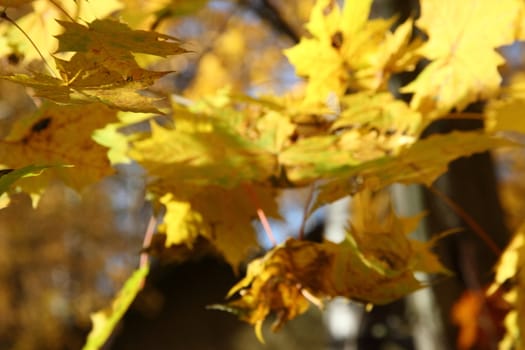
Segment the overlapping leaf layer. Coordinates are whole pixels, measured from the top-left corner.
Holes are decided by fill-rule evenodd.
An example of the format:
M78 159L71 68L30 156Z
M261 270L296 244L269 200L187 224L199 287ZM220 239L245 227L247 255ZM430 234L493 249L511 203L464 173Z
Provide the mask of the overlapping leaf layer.
M1 73L0 78L30 87L34 96L53 101L42 104L32 117L18 121L1 141L0 161L6 170L0 190L4 193L15 182L26 190L36 191L57 176L74 188L82 188L110 174L115 164L136 162L146 171L148 196L164 216L158 228L167 253L173 245L190 251L204 240L236 270L258 246L253 223L265 217L280 218L276 199L281 189L311 186L315 196L309 211L349 195L380 190L394 183L431 185L453 159L516 143L502 136L501 131L525 132L520 112L525 104L519 76L507 90L500 90L501 78L498 68L505 60L494 50L522 38L523 4L517 0L501 0L496 6L488 1L422 0L419 20L408 19L394 28L395 19L370 19L371 1L346 1L342 7L334 0L318 0L305 27L310 35L284 52L298 75L305 78L304 92L256 99L225 89L192 101L175 97L169 107L164 96L144 91L171 71L154 71L138 63L137 53L163 57L187 53L177 38L151 31L133 29L118 20L100 17L60 18L48 39L57 38L53 55L34 55L55 61L49 72ZM386 303L422 287L414 272L446 273L428 245L406 237L415 228L412 221L391 215L388 227L350 225L344 242L337 244L329 242L313 243L290 238L249 264L247 276L232 289L231 296L240 291L239 298L224 306L255 326L261 340L261 324L271 312L277 315L276 328L307 310L309 301L320 303L325 299L342 296L366 303ZM450 133L421 138L423 130L434 120L463 110L469 103L492 98L486 107L487 122L485 130ZM144 266L133 275L107 315L94 314L95 327L89 341L102 345L140 288L147 270ZM409 102L399 98L389 85L397 73L410 71L425 60L429 61L414 80L399 91L411 94ZM6 39L0 47L3 54L17 45L10 28L1 27ZM48 167L53 167L33 181L18 178L35 174ZM22 6L29 1L0 1L3 6ZM39 12L32 12L17 22L30 21ZM414 26L427 36L414 36ZM518 313L523 304L515 298ZM515 260L523 260L522 248Z

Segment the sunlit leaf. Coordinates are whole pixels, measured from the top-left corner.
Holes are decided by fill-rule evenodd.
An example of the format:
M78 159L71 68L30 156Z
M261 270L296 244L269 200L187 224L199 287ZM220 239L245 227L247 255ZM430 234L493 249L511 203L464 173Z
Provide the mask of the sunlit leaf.
M509 349L514 348L519 349L523 347L523 334L525 334L525 300L521 288L525 282L525 272L523 268L525 265L525 225L522 225L515 234L512 240L506 248L499 260L496 270L496 275L493 283L487 291L488 296L493 295L499 291L504 292L503 299L510 304L511 309L506 316L504 322L506 333L499 345L500 349Z
M308 300L314 298L320 302L338 296L343 296L360 302L379 304L387 303L422 287L421 283L414 278L414 271L424 271L412 260L419 254L431 254L426 247L418 253L411 245L404 232L382 233L382 239L391 234L394 240L404 243L401 245L383 241L381 251L373 247L380 243L376 238L363 236L358 240L352 235L348 235L346 240L339 244L328 242L318 243L289 239L283 244L269 251L265 256L250 263L246 277L233 287L228 296L241 291L239 298L227 304L227 310L232 310L242 319L254 325L259 338L262 338L261 329L263 321L271 314L277 315L272 330L277 330L286 322L305 312L308 307ZM431 272L446 272L441 265L437 265ZM391 260L392 256L400 259Z
M498 99L494 99L489 102L485 109L486 122L485 125L486 130L490 132L499 131L507 131L525 133L525 118L523 114L525 106L525 76L522 74L518 74L513 76L509 85L503 88L503 97Z
M56 38L59 40L59 46L56 52L73 52L88 53L97 59L97 61L109 70L118 72L122 71L124 76L128 75L128 65L136 63L132 53L141 53L163 57L180 54L188 52L182 48L179 40L173 37L151 31L133 30L123 23L112 20L106 19L104 20L95 20L86 26L76 23L64 21L58 21L66 30Z
M305 135L292 144L288 143L279 154L279 164L285 168L287 179L293 183L302 184L320 178L329 178L345 174L354 175L354 170L367 163L393 157L407 148L416 141L424 125L420 114L410 109L404 102L394 99L390 93L357 93L342 97L341 103L341 113L332 121L328 118L320 121L312 120L305 123L319 123L318 130L312 131L313 135ZM297 120L297 129L300 133L302 121Z
M275 199L276 195L273 189L248 185L245 185L230 189L226 189L216 186L208 186L190 190L183 188L176 188L178 192L165 194L160 200L166 207L164 222L158 230L166 234L166 247L177 244L186 244L191 247L199 236L206 238L235 270L239 268L239 263L245 260L248 255L258 247L255 231L252 225L257 218L257 208L263 210L267 216L278 218L279 216ZM255 193L255 200L252 194Z
M350 89L380 90L385 88L391 74L399 71L412 69L417 59L413 52L418 42L411 43L412 21L408 20L393 33L389 32L389 28L394 21L378 19L367 21L370 9L371 1L346 1L342 11L336 1L326 0L318 1L313 9L307 28L314 38L302 38L299 44L285 51L285 53L299 75L309 77L306 95L306 103L326 102L327 97L332 93L339 97Z
M116 120L115 111L101 104L93 104L78 106L59 106L51 104L46 104L30 118L21 120L16 123L8 136L0 142L0 165L11 168L25 167L27 163L40 164L55 164L72 165L72 168L57 168L51 169L30 182L20 181L23 186L35 190L46 184L53 177L58 177L74 188L80 189L114 172L110 166L106 156L106 150L91 139L92 132L108 123Z
M85 350L97 350L103 347L120 320L144 285L146 276L150 270L146 267L142 267L133 273L124 285L109 307L91 315L91 319L93 324L92 329L88 336L87 341L83 348Z
M153 175L194 185L216 185L224 187L232 187L245 182L265 182L278 174L277 158L279 151L287 145L295 127L288 117L263 106L255 104L253 114L240 112L235 107L229 96L219 94L196 102L191 108L174 105L173 116L176 128L159 126L154 122L151 127L151 136L132 141L128 156L140 163Z
M414 142L424 125L420 114L416 111L411 110L406 103L393 97L390 93L358 93L344 96L341 100L341 112L339 116L330 127L330 131L335 132L347 129L359 128L374 131L378 134L384 134L388 136L383 142L385 143L384 148L389 150L390 153L396 153L397 147L405 146Z
M515 39L516 29L521 6L518 0L505 0L497 2L478 0L457 1L453 0L422 0L421 5L421 15L415 24L428 34L428 40L420 50L421 54L432 61L414 81L403 88L404 92L415 93L410 104L415 108L425 113L431 113L435 116L446 112L455 107L460 110L464 109L469 103L494 96L501 83L501 77L497 69L504 61L503 57L494 50L498 47L512 43Z
M108 123L101 129L95 130L93 134L93 140L102 145L108 148L108 157L112 165L119 164L128 164L132 162L132 159L128 156L129 144L134 138L121 132L123 128L135 125L153 118L153 114L130 112L117 112L117 116L120 121L117 123Z
M51 55L57 48L58 42L54 36L58 34L62 31L62 27L55 19L62 19L69 20L62 11L64 11L71 17L85 21L91 21L98 18L103 18L122 7L122 4L117 0L77 0L73 1L65 0L56 0L52 2L45 0L34 0L32 3L33 10L28 13L17 20L17 24L22 28L33 41L47 60L51 62ZM40 56L31 43L20 31L18 28L7 22L3 21L0 25L0 34L5 40L5 46L0 46L0 55L8 55L13 52L22 56L29 62L36 59L40 61ZM22 0L7 0L7 2L30 2Z
M78 71L69 71L73 78L83 74L80 78L74 79L71 83L63 80L36 73L31 76L20 74L0 76L0 78L22 84L33 88L36 96L43 97L60 104L83 104L99 102L124 111L147 112L159 112L155 104L159 102L158 98L149 97L139 93L139 91L148 87L158 78L168 73L166 72L146 72L136 79L131 76L124 78L97 65L95 61L90 61L90 65L97 67L90 71L83 71L90 66L78 65L73 61L69 68L77 65Z
M417 183L429 186L442 174L447 171L449 162L455 159L491 149L508 146L516 146L518 145L505 139L475 131L471 132L453 132L446 134L433 135L425 139L417 141L413 145L402 150L396 155L383 157L351 167L342 168L341 175L319 185L319 195L316 200L314 208L333 201L348 195L356 193L365 188L372 189L378 189L394 183L410 184Z
M154 175L191 184L209 185L213 184L230 187L245 181L265 180L273 173L276 167L276 158L256 145L243 138L221 122L209 118L196 116L185 120L179 115L176 129L168 129L152 123L152 134L151 138L133 142L133 146L129 153L132 158L140 163Z
M4 193L18 180L22 178L27 177L37 176L41 174L43 170L47 169L54 166L45 166L47 165L40 166L34 165L30 165L25 167L17 169L4 169L0 170L0 196Z
M59 21L66 31L58 36L59 44L58 52L77 52L70 60L54 59L61 79L36 73L31 76L21 74L0 76L0 78L16 82L34 88L37 96L44 97L58 103L71 104L100 102L125 111L144 112L159 112L154 104L158 99L146 96L138 91L148 88L159 78L171 72L156 72L143 69L136 63L133 53L144 53L159 56L179 54L187 51L180 47L179 41L172 37L158 33L132 30L124 24L110 20L95 20L87 27L77 23Z

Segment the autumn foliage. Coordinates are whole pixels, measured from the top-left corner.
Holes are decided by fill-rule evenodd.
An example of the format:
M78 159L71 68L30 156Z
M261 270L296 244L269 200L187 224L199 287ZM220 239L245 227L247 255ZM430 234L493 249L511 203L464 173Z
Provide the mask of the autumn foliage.
M1 72L0 79L23 85L38 107L29 115L18 116L0 142L0 188L4 209L9 211L9 198L19 191L30 193L35 202L48 185L58 179L78 192L114 173L120 164L138 164L145 172L146 198L151 202L159 223L153 241L163 243L144 247L143 254L177 260L201 253L203 239L208 253L219 255L236 270L259 250L253 222L262 222L270 241L276 240L265 223L268 218L281 218L277 198L283 189L307 188L311 195L305 209L306 219L319 207L352 195L363 211L373 212L372 195L395 183L431 186L454 159L497 148L521 146L516 133L524 133L525 79L517 73L503 86L499 69L506 61L497 49L525 38L525 4L518 0L485 1L481 0L420 0L420 16L399 22L397 18L370 18L372 0L350 1L317 0L311 9L305 34L296 45L273 49L281 61L289 61L302 81L286 91L249 94L228 78L214 54L204 53L194 83L181 94L165 83L178 72L166 60L194 55L194 48L183 40L160 32L158 13L174 14L180 5L188 14L201 10L205 2L170 2L144 5L144 12L134 9L140 1L3 1L0 55L24 61ZM343 242L309 242L300 234L278 243L248 264L246 276L232 288L224 304L214 306L234 313L253 325L262 341L261 324L272 314L276 315L275 329L306 311L312 303L322 307L323 302L339 295L366 304L386 304L425 286L414 273L449 274L432 250L435 240L421 242L410 237L422 217L398 217L390 206L380 219L372 214L350 221ZM512 281L502 296L511 307L504 320L505 332L501 348L522 347L521 336L525 331L523 294L519 287L523 283L524 231L523 225L502 256L490 294ZM84 347L91 350L102 346L142 286L148 271L147 259L131 276L109 307L92 315L93 328ZM478 118L485 121L484 129L423 136L423 131L435 120L461 118L466 107L479 100L487 103ZM239 49L233 31L222 37L223 65L227 66ZM413 80L399 88L392 87L400 73L413 72Z

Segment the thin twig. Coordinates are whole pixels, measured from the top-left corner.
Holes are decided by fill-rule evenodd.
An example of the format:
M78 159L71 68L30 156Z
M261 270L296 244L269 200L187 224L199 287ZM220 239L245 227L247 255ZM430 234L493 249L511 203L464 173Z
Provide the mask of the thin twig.
M49 64L35 43L25 31L13 20L9 17L4 9L0 14L0 18L5 20L12 24L14 26L22 33L35 49L52 76L56 78L58 78L57 77L54 71Z
M428 187L430 191L444 202L460 217L470 226L473 231L490 249L496 256L500 256L502 252L501 248L493 241L485 230L466 212L456 203L452 199L442 192L432 187Z
M64 8L61 7L56 1L52 0L47 0L51 3L61 12L72 22L74 23L76 22L74 18L67 13Z
M446 115L439 118L440 119L458 119L477 120L483 120L484 118L484 114L480 113L470 112L458 112L454 113L450 113Z
M257 208L257 213L265 232L273 246L275 246L278 244L277 240L276 240L270 225L264 212L261 208Z
M259 18L267 23L273 30L286 36L291 39L294 43L298 43L300 39L300 36L294 29L285 19L279 9L270 0L238 0L238 5L245 6L256 14Z
M305 205L303 209L303 216L301 224L298 235L298 239L300 240L304 239L305 234L304 232L306 224L306 222L308 218L308 213L310 209L314 195L316 187L314 182L310 187L309 189L308 196L306 200Z
M265 233L273 246L276 246L278 243L274 235L268 220L262 208L261 207L260 202L257 195L255 191L251 186L246 184L244 187L250 199L253 203L257 209L256 210L257 214L262 225Z
M147 248L150 246L154 232L155 232L156 220L155 216L152 214L148 223L145 233L143 243L143 248ZM148 265L149 261L147 252L143 251L140 256L140 265L139 263L140 268L145 267Z

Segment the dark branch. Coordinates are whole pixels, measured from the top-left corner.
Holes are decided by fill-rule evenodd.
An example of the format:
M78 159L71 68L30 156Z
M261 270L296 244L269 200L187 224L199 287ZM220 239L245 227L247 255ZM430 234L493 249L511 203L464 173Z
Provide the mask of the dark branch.
M260 18L264 21L268 23L273 29L280 33L285 35L289 38L295 43L298 43L300 39L300 35L296 31L286 20L282 15L279 9L275 6L271 0L243 0L239 3L246 6L256 14Z

